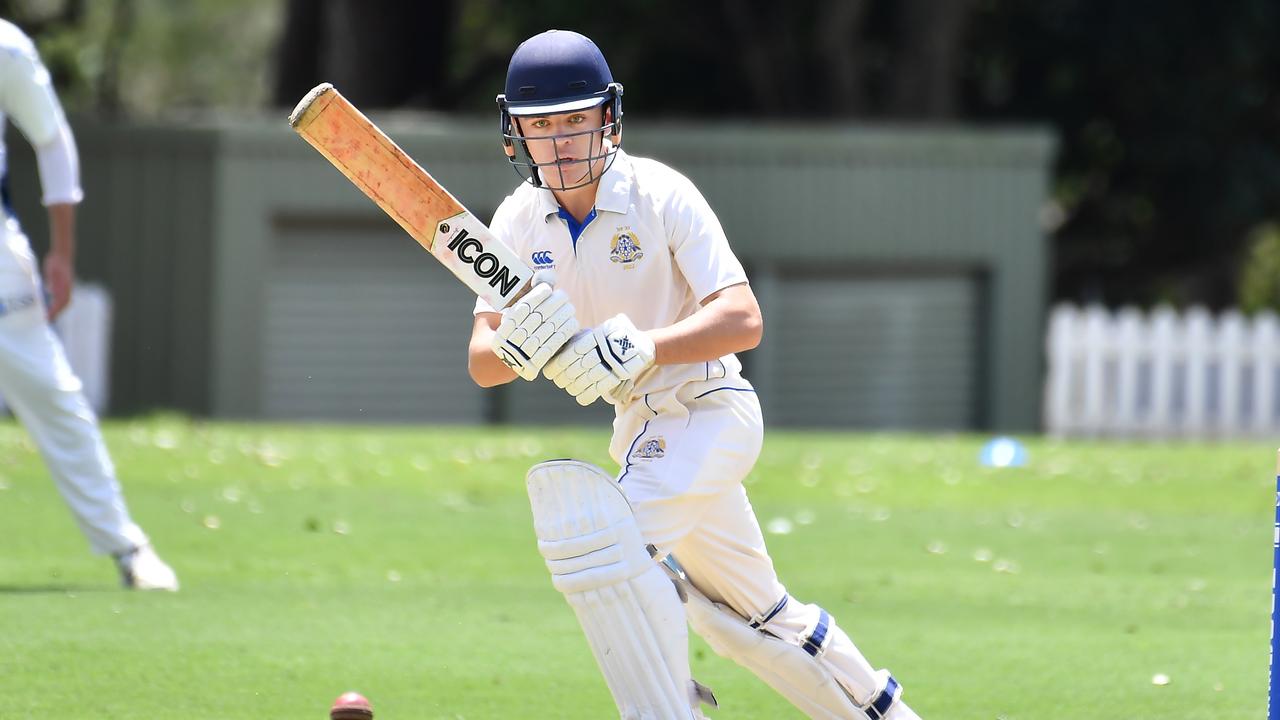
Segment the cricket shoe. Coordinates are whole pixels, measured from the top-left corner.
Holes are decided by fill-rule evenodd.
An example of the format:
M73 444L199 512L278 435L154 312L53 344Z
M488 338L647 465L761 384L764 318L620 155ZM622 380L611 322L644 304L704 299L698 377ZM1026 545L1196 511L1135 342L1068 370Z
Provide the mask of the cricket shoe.
M173 592L179 590L179 583L175 573L155 552L150 544L145 544L114 557L121 574L123 586L130 589L143 590L161 590Z

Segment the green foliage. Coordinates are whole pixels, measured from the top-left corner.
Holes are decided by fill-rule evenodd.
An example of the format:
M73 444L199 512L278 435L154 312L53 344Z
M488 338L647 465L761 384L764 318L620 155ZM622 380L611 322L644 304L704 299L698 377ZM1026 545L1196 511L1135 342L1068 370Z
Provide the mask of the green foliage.
M1248 243L1248 255L1241 268L1239 286L1239 304L1246 312L1253 313L1263 310L1280 311L1280 225L1266 224L1252 233Z
M1056 194L1068 218L1055 235L1055 297L1074 300L1146 304L1165 299L1222 306L1237 300L1237 265L1249 228L1276 215L1280 202L1280 143L1273 129L1280 104L1280 6L1272 0L1226 0L1211 7L1196 2L1130 3L1089 0L1030 2L984 0L971 19L966 115L986 121L1047 119L1058 130L1062 144L1056 171Z
M73 110L151 117L181 108L256 109L271 101L268 85L291 69L298 77L274 103L288 105L323 73L348 72L348 93L361 98L362 82L412 107L488 115L512 50L520 40L551 26L579 30L598 40L626 91L633 123L662 117L755 118L769 116L811 121L919 121L1050 124L1062 138L1053 187L1065 220L1054 234L1054 297L1068 300L1147 304L1160 300L1226 306L1238 297L1236 264L1248 229L1274 216L1280 204L1280 141L1273 129L1280 107L1280 5L1273 0L1226 0L1211 7L1202 2L1119 3L1108 0L1021 2L1014 0L901 0L690 3L671 0L602 4L568 0L456 0L431 4L449 27L427 35L428 52L421 32L390 33L379 23L351 23L352 19L411 5L323 0L0 0L0 9L34 32ZM287 55L279 50L291 27L301 49ZM299 22L284 26L286 4ZM290 68L272 67L287 56Z
M0 425L0 523L7 531L0 562L0 690L6 718L260 718L316 720L342 690L357 689L371 697L381 720L609 717L613 707L569 608L551 587L536 549L521 477L531 462L570 455L605 464L605 432L519 429L294 427L192 423L163 418L106 426L132 510L184 581L177 596L119 592L110 562L89 554L26 436L13 424ZM1095 716L1232 720L1259 715L1266 694L1266 622L1272 447L1258 444L1146 445L1029 441L1030 466L999 471L978 466L979 437L771 433L748 487L782 579L798 598L820 602L838 618L874 664L892 668L924 718L1025 720ZM717 690L725 717L762 720L800 717L762 684L694 639L694 674Z
M96 0L85 4L80 12L58 15L47 3L34 0L11 2L16 23L32 34L58 84L64 105L72 112L119 113L135 117L157 116L188 109L248 109L262 106L272 71L270 60L281 21L282 0Z

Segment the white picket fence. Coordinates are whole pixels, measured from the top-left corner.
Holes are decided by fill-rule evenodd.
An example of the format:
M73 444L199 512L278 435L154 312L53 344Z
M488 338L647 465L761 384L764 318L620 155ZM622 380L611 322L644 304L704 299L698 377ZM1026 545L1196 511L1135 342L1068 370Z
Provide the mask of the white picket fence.
M72 369L81 380L86 398L96 412L101 413L106 409L109 398L109 370L112 305L110 295L102 286L94 284L75 284L72 300L55 322L54 328L62 343ZM0 412L8 412L7 406L0 397Z
M1280 430L1280 322L1274 314L1264 313L1248 318L1233 310L1215 316L1200 307L1181 313L1164 307L1147 314L1131 308L1113 312L1094 305L1084 309L1060 304L1051 311L1046 337L1048 372L1045 385L1044 420L1046 432L1058 436L1184 438L1276 437Z

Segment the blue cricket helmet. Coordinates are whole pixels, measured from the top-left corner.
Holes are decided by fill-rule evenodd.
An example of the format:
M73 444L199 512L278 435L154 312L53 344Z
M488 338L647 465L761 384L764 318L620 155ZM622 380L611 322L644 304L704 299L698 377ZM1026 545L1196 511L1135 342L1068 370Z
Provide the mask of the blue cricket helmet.
M518 175L536 186L542 186L540 172L554 163L539 164L532 161L520 135L513 130L512 117L543 116L584 110L608 103L609 117L605 125L588 132L602 133L609 140L608 149L601 155L592 157L608 158L609 165L621 144L623 86L614 80L610 69L601 51L592 40L576 32L552 29L531 37L519 45L513 54L508 69L504 92L495 98L500 110L500 125L505 151Z
M546 115L580 110L600 105L620 94L621 86L614 83L611 71L601 51L589 38L573 31L549 30L525 40L514 52L509 65L504 94L498 97L499 106L515 116Z

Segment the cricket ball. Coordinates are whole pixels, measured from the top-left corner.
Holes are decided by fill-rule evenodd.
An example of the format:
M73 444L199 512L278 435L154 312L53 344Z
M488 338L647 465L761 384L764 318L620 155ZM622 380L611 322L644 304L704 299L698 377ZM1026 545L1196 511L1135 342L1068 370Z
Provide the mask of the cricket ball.
M369 700L359 693L353 691L342 693L333 703L330 712L330 720L372 720L374 716L373 710Z

